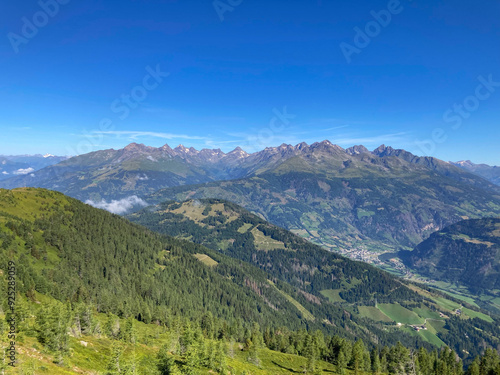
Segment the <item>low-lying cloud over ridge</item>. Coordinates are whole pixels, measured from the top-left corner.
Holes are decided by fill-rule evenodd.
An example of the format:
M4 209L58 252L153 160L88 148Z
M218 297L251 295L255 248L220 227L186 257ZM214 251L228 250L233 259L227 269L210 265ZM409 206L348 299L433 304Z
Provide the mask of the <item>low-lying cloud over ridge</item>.
M147 203L143 200L135 195L130 196L119 200L113 200L110 202L105 201L104 199L99 202L95 202L89 199L85 201L85 203L97 208L103 209L115 214L123 214L135 206L143 206L141 207L147 206Z
M19 169L13 172L16 175L23 175L28 174L35 171L35 169L31 167L24 169Z

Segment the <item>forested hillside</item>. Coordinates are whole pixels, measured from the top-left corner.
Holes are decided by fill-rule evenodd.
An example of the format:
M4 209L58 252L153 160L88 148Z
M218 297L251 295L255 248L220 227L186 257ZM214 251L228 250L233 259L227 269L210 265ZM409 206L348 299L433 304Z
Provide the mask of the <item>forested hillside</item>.
M346 340L338 336L324 336L321 331L308 332L304 330L291 331L284 327L262 330L256 322L246 330L229 330L226 324L207 313L194 320L173 317L167 324L146 324L131 318L120 318L112 314L97 313L95 309L84 303L62 303L37 293L33 299L18 296L15 315L7 312L6 321L16 320L16 360L11 364L12 342L7 339L9 329L0 323L0 350L7 355L0 357L0 372L8 374L46 374L50 375L81 374L131 375L135 374L160 375L174 374L277 375L294 373L313 374L391 374L462 375L464 371L463 363L453 351L448 348L430 351L424 348L416 350L407 348L399 343L393 346L375 347L366 344L360 339L354 341ZM467 375L497 373L500 366L500 358L495 350L486 347L485 353L468 365Z
M127 217L159 233L181 237L208 247L230 256L256 265L276 278L287 282L307 292L321 296L321 291L328 289L338 289L341 297L350 303L367 304L371 303L376 299L380 302L390 302L420 300L420 296L406 287L397 279L386 273L364 263L352 261L335 253L327 251L286 230L270 224L236 205L229 202L211 199L198 201L193 200L182 203L167 202L154 209L148 208Z
M263 272L242 262L213 254L218 267L208 267L194 255L207 254L207 249L189 242L164 237L109 213L96 209L58 193L35 189L17 189L13 191L2 191L0 196L1 262L4 266L9 261L15 261L18 269L18 291L31 297L36 292L51 296L59 300L90 303L95 306L98 312L110 312L124 317L132 316L147 323L153 320L163 322L172 314L193 318L209 310L217 317L235 323L238 319L276 326L285 322L294 330L306 325L294 307L274 288L266 287L268 276Z
M421 243L411 252L406 257L406 263L421 274L434 279L465 285L476 294L487 293L495 293L500 287L500 218L489 218L488 219L464 220L434 233L426 240Z
M300 282L268 273L252 265L189 242L153 233L118 216L91 207L61 194L44 190L27 188L10 191L3 190L1 195L2 265L13 259L18 267L18 291L32 297L37 291L62 301L72 301L93 304L98 312L110 312L122 317L132 317L147 323L154 321L165 322L172 314L194 319L208 311L233 326L257 323L264 327L286 326L290 329L319 329L349 338L362 337L365 341L392 344L399 340L408 345L422 339L372 321L363 322L344 308L333 304L316 290L332 290L344 283L352 285L354 291L345 293L345 298L353 301L362 290L358 285L363 278L374 278L373 286L364 294L365 298L377 298L382 301L410 300L421 301L421 297L387 275L366 265L349 262L350 267L338 267L335 263L341 259L337 256L331 259L329 268L315 276L308 271L303 273L304 280ZM306 253L300 252L301 258L308 262ZM317 297L311 298L309 291L316 293Z
M128 218L161 233L172 235L202 244L221 253L256 265L277 279L291 284L309 300L341 307L350 313L352 319L363 319L366 324L374 321L383 323L392 334L406 332L435 345L452 345L466 357L465 353L477 352L477 345L486 340L492 344L497 342L497 338L473 328L476 324L488 324L488 332L498 332L497 324L491 317L472 306L464 306L462 301L454 300L420 286L405 283L385 272L360 262L355 262L321 248L288 231L268 223L233 203L212 199L195 200L180 202L166 202L128 216ZM463 330L468 332L468 337L461 335L449 335L450 331ZM462 309L460 319L453 319L458 309ZM383 337L378 332L378 341Z

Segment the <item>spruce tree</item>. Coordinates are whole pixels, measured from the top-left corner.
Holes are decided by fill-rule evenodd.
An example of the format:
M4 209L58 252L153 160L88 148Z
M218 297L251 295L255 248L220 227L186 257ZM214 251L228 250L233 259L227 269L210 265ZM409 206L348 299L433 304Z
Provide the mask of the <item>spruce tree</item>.
M480 360L477 356L469 367L467 371L467 375L480 375L480 367L479 362L480 364Z
M183 373L187 375L195 375L199 374L199 370L198 370L201 365L200 355L198 345L192 343L188 348L185 354L185 364L183 367Z
M123 348L120 343L114 342L112 346L112 351L106 368L107 370L106 375L117 375L121 374L121 362L120 364L122 353L123 355Z
M218 371L219 374L226 374L227 372L226 346L225 342L221 341L219 341L217 345L215 359L215 366L214 370Z
M377 349L373 349L371 352L371 371L372 371L374 375L376 375L380 374L381 370L381 366L380 361L379 354Z
M248 361L253 364L257 366L260 366L260 360L258 352L258 346L253 343L250 339L247 339L245 346L247 351L248 351Z
M337 360L337 372L342 375L345 373L345 370L347 366L348 361L344 354L344 351L341 350L338 355Z
M174 357L168 353L167 346L163 345L160 349L157 355L157 368L160 375L181 375L181 372L177 366Z
M352 351L352 356L351 360L353 369L355 374L358 375L363 368L364 370L364 357L365 359L364 353L366 349L363 342L360 338L359 340L357 340L353 346Z
M306 341L304 345L303 355L306 357L307 361L305 367L304 372L308 374L314 374L316 370L316 363L319 355L317 345L316 339L310 335L306 335Z
M45 346L51 351L55 353L57 363L61 363L63 358L69 351L69 344L68 331L71 319L70 307L57 302L42 307L42 308L36 317L35 329L37 333L37 338L39 342Z

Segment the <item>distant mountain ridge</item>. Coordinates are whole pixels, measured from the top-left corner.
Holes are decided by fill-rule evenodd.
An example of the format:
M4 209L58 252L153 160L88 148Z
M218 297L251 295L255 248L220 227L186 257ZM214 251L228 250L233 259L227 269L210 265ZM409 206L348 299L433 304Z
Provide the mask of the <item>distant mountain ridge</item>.
M270 222L290 230L316 243L333 250L349 253L359 259L370 261L369 256L363 251L377 249L382 252L403 247L411 249L433 232L455 222L468 218L500 215L500 197L499 188L483 179L448 163L432 157L418 157L404 150L398 150L382 145L371 153L360 147L345 150L326 141L307 147L303 145L291 146L283 145L277 148L267 149L257 155L262 158L265 154L278 155L284 155L279 163L268 163L247 177L226 181L218 181L199 185L174 187L158 191L145 199L151 203L172 200L181 201L192 198L212 198L229 200L259 215Z
M56 156L49 154L41 155L40 153L35 155L0 155L0 180L4 180L16 176L28 174L48 166L56 164L68 158L65 156Z
M40 187L57 190L75 198L104 207L102 200L125 200L135 195L144 198L147 203L194 198L217 198L234 202L270 221L332 250L351 253L357 259L369 261L363 252L367 250L396 251L402 248L409 250L435 231L463 219L500 215L500 187L454 165L432 157L419 157L406 151L382 145L370 153L363 145L345 149L326 140L309 145L303 142L294 146L285 144L250 154L238 148L226 154L220 150L198 150L180 145L174 149L167 145L157 148L133 143L120 150L104 150L78 156L29 174L2 181L0 187L13 188L20 186Z
M449 162L452 164L463 169L482 177L495 184L500 185L500 166L492 166L485 164L477 164L473 163L469 160L463 160L456 162Z
M411 164L424 167L476 184L481 180L471 177L455 166L431 157L418 157L404 150L398 150L383 145L371 152L363 146L355 146L345 149L326 140L309 145L303 142L294 146L285 144L275 147L268 147L261 151L249 154L239 147L230 152L225 153L219 149L206 149L198 150L180 145L175 148L165 145L158 148L132 143L120 150L111 149L98 151L74 157L54 165L0 182L0 187L11 188L23 186L40 187L57 190L81 200L119 199L132 195L146 195L163 188L225 180L231 180L256 176L275 169L295 158L306 160L308 165L306 169L320 169L326 172L321 164L329 163L336 173L355 163L361 171L367 168L392 168L395 160L404 160ZM391 164L381 161L393 157ZM367 162L361 165L357 162L360 158Z

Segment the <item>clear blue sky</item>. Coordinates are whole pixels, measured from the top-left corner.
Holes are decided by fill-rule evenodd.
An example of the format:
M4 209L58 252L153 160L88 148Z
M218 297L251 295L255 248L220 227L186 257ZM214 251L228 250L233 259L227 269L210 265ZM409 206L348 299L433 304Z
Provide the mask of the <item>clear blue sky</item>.
M0 4L0 154L43 153L72 154L107 148L121 148L132 141L158 146L165 144L217 148L228 151L239 145L249 152L284 143L312 142L327 139L344 147L362 143L371 149L382 143L447 160L466 159L500 165L500 26L500 2L491 0L356 1L348 0L220 0L215 9L213 0L182 1L126 0L61 0L56 10L53 0L43 0L45 11L37 0L15 1ZM355 28L369 32L368 40L356 36ZM380 21L375 21L374 14L380 14Z

